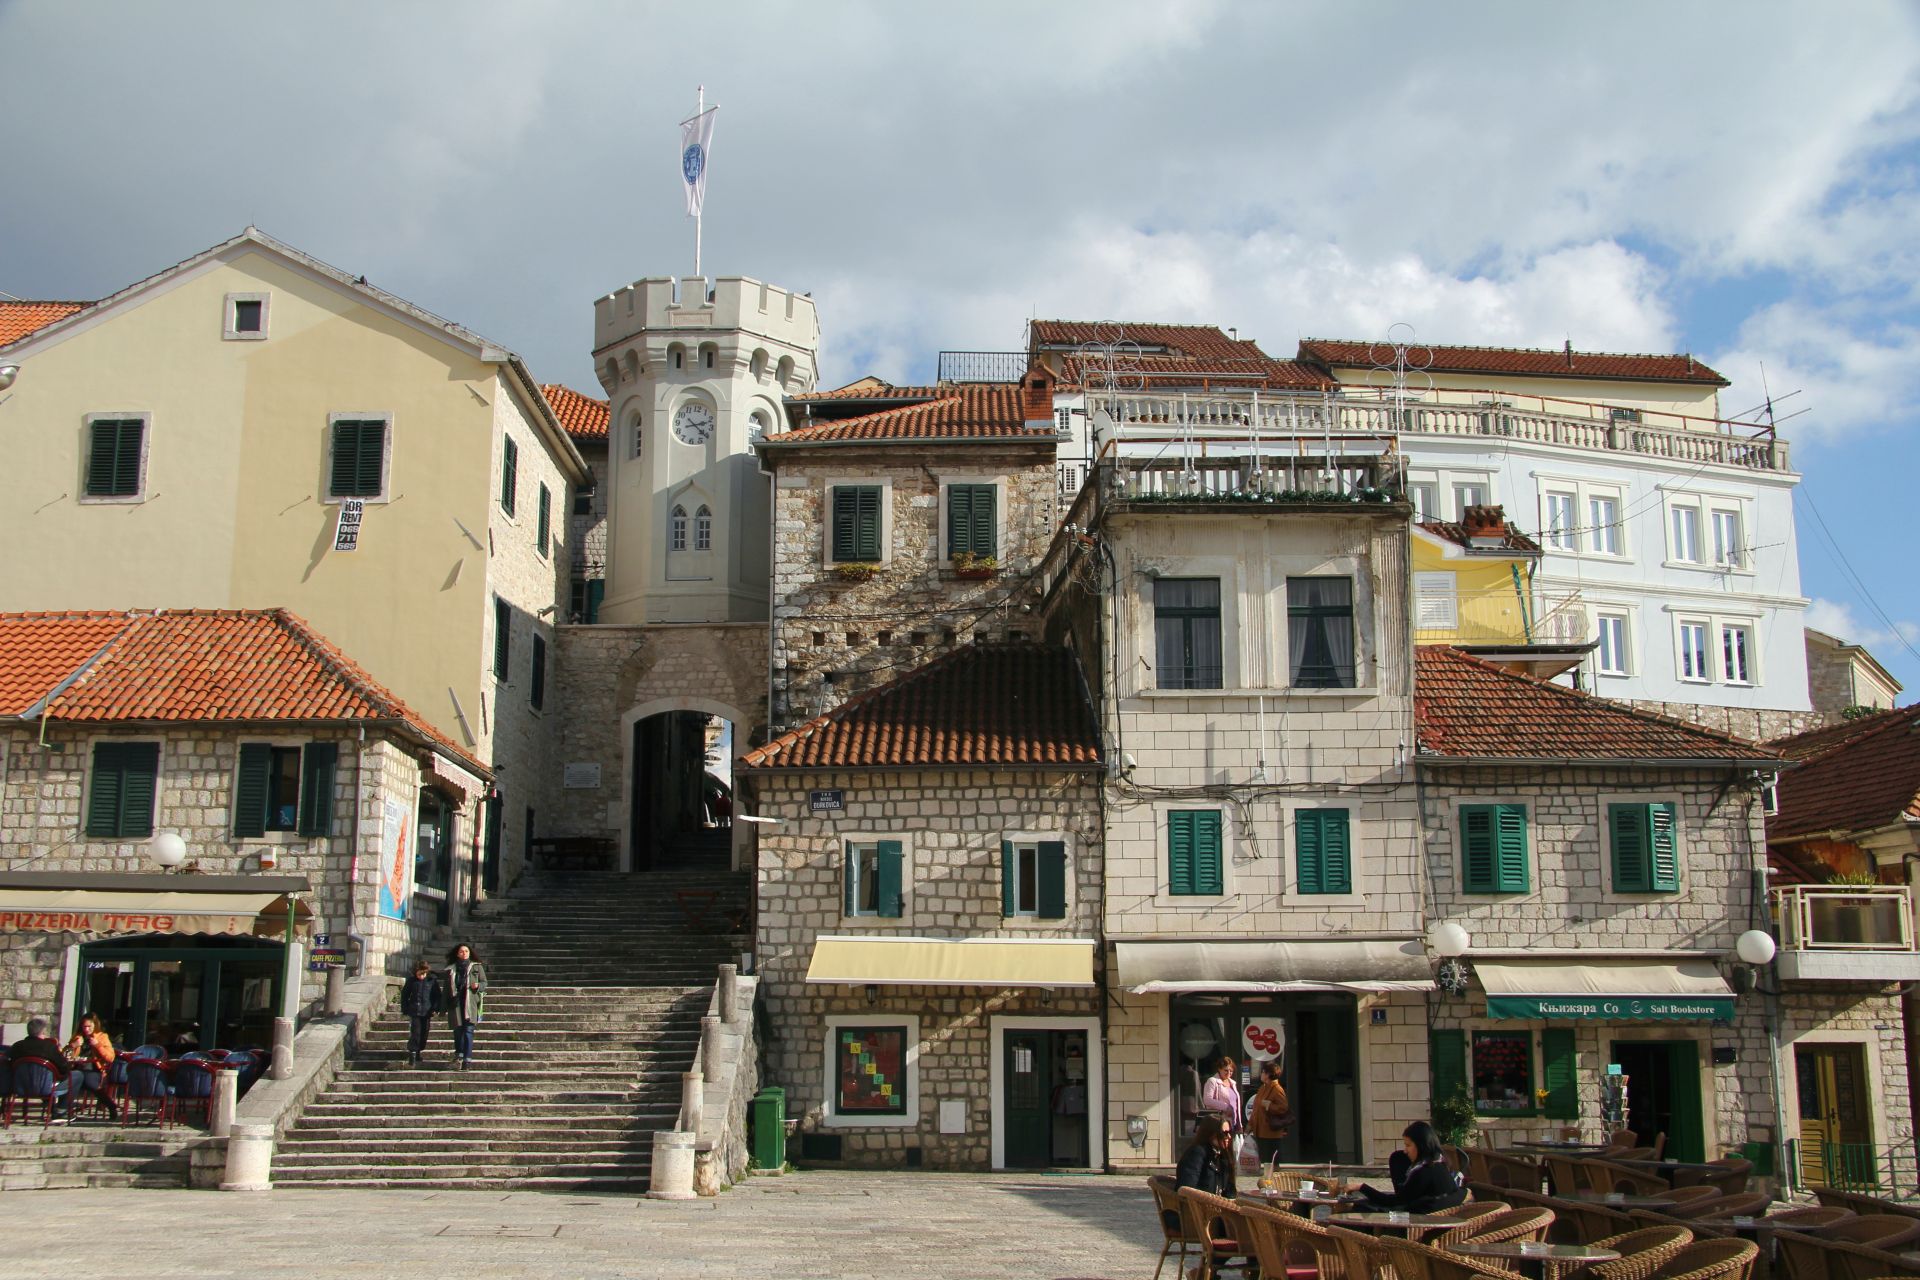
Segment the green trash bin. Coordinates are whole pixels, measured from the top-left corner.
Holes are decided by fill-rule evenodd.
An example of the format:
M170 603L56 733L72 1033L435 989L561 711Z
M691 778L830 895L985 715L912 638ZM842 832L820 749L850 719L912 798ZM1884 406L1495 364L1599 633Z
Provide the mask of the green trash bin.
M761 1169L778 1169L784 1166L786 1141L785 1124L785 1091L782 1087L768 1086L761 1089L752 1100L750 1111L750 1155Z
M1755 1176L1770 1177L1774 1175L1774 1149L1772 1144L1763 1142L1748 1142L1737 1148L1736 1154L1752 1163L1752 1172Z

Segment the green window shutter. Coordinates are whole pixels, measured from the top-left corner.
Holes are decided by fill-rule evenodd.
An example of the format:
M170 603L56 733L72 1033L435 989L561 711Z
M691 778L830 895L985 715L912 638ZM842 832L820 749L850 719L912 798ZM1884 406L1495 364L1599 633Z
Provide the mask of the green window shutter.
M331 742L309 742L303 750L297 833L303 836L326 836L332 833L338 746Z
M857 511L855 559L862 561L877 561L881 554L880 488L876 487L863 487L857 490Z
M386 422L377 421L337 421L333 424L329 490L332 497L377 497L382 490Z
M363 496L377 496L382 492L386 428L385 422L368 422L359 424L359 445L356 478L359 493Z
M135 496L140 492L140 459L144 423L137 419L102 419L91 422L86 483L86 495L98 497Z
M510 647L512 612L507 602L495 597L495 623L493 669L496 678L503 680L508 678L510 671Z
M1170 811L1168 815L1168 846L1169 892L1173 895L1192 895L1197 893L1194 874L1194 835L1195 819L1200 815L1194 811Z
M1430 1032L1429 1048L1432 1095L1429 1114L1442 1102L1452 1098L1466 1086L1465 1063L1466 1045L1464 1032L1460 1030L1435 1030Z
M1460 811L1461 823L1463 887L1466 893L1496 893L1496 807L1484 805L1462 806Z
M126 839L145 839L153 834L153 813L157 787L159 743L129 743L121 746L122 762L118 835Z
M99 743L94 746L92 771L87 810L86 834L91 837L113 837L118 835L122 790L122 743Z
M991 484L954 484L948 488L948 557L967 552L979 556L992 556L996 554L995 486Z
M1011 841L1003 840L1001 844L1001 867L1002 909L1003 917L1010 917L1014 915L1016 907L1016 883L1015 848Z
M832 511L831 522L832 540L831 557L835 562L856 561L858 510L857 491L849 487L835 487L832 491Z
M257 838L265 835L272 750L267 743L243 743L240 747L234 794L233 835L237 838Z
M1499 805L1494 816L1496 890L1505 893L1525 893L1530 889L1527 818L1525 805Z
M1548 1092L1543 1115L1550 1119L1575 1119L1579 1116L1577 1084L1576 1039L1573 1030L1562 1028L1549 1028L1542 1032L1543 1086Z
M1681 886L1678 862L1675 807L1670 802L1647 805L1650 855L1650 887L1655 892L1678 892Z
M1044 919L1064 919L1066 914L1066 855L1064 842L1048 841L1038 844L1038 917Z
M536 545L538 554L544 558L549 554L551 518L551 495L546 483L541 483L539 487L536 528Z
M1609 849L1612 872L1612 887L1615 892L1648 892L1651 887L1648 839L1648 805L1614 804L1609 806Z
M878 846L878 916L898 919L903 913L903 856L901 843L897 841L879 841Z
M139 420L127 420L118 424L118 437L114 467L114 485L116 493L123 496L132 496L140 493L142 440L145 424Z
M500 497L500 506L507 515L514 516L516 508L517 473L517 444L510 435L504 437L502 468L502 485Z
M843 907L844 915L851 916L856 912L856 877L857 855L855 846L850 843L843 846Z
M1222 825L1221 813L1215 809L1195 812L1194 835L1194 872L1195 892L1202 895L1218 895L1224 892Z
M1317 811L1298 810L1295 816L1295 856L1298 893L1323 893L1324 867L1321 833Z
M546 642L542 636L535 634L532 639L530 683L529 697L531 706L537 711L544 707L544 687L546 671Z
M586 623L597 623L599 610L605 595L605 579L588 580L586 598Z
M1345 894L1351 892L1349 813L1344 809L1296 810L1296 857L1299 892L1306 894Z
M997 518L995 485L979 485L975 498L973 516L973 549L978 556L997 556Z

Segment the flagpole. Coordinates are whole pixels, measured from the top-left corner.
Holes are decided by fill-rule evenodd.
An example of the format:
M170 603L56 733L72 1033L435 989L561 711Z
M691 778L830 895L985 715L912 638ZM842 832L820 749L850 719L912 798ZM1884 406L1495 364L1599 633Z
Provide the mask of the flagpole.
M701 212L696 213L696 227L694 276L699 277L701 273L703 222L703 201L701 201ZM704 85L699 85L697 91L696 121L704 112ZM703 156L702 161L704 166L705 157Z

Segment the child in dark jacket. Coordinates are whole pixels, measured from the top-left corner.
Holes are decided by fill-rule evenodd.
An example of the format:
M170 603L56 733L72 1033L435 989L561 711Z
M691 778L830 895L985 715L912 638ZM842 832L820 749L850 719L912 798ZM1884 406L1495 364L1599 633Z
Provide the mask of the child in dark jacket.
M403 985L400 1002L402 1010L410 1020L409 1048L409 1065L419 1066L422 1062L434 1015L444 1007L441 985L433 979L429 965L424 958L417 961L412 975Z

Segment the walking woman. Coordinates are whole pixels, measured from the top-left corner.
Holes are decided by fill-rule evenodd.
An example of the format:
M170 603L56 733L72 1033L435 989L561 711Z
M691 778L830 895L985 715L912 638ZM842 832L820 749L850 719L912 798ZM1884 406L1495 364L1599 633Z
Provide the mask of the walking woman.
M428 961L423 957L416 962L412 975L403 986L400 1000L402 1011L409 1019L409 1065L420 1066L428 1043L433 1015L441 1010L445 1003L441 986L432 977Z
M1237 1065L1232 1056L1223 1056L1215 1063L1215 1072L1203 1083L1200 1100L1200 1111L1203 1116L1210 1113L1220 1115L1232 1134L1242 1130L1242 1099L1233 1075Z
M473 1048L473 1028L482 1021L486 978L483 966L474 956L471 946L462 942L452 950L444 980L447 1008L454 1038L454 1050L460 1070L470 1067Z

